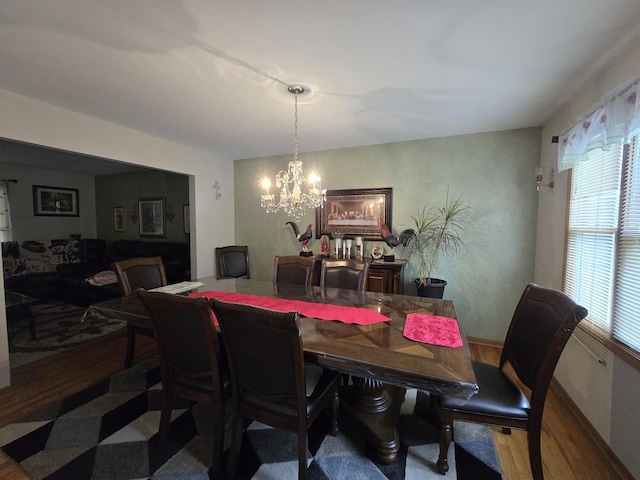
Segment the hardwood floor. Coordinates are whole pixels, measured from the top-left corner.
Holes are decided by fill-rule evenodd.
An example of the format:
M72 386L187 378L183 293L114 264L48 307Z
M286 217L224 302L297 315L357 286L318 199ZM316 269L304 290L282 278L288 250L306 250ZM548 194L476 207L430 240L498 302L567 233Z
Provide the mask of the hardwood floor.
M122 369L125 351L126 335L122 332L56 355L55 361L51 361L51 357L11 370L12 385L0 390L0 427L11 423L54 402L110 376ZM612 457L606 446L592 440L593 431L584 426L584 420L574 413L570 405L564 398L561 390L555 388L550 391L547 399L543 423L542 452L546 480L585 480L634 479ZM528 456L526 432L515 431L510 435L503 435L499 429L494 429L494 438L503 471L503 480L531 480ZM472 358L497 365L501 349L494 346L471 343ZM8 480L26 480L30 479L10 460L0 453L0 478ZM155 344L153 339L138 336L134 363L155 354Z

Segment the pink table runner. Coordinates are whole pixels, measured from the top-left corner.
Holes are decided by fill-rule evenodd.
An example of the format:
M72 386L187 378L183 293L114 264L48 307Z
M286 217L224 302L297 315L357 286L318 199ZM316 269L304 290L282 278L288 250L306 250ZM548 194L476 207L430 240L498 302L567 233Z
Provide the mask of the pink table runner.
M403 333L404 336L415 341L436 345L450 347L459 347L463 345L457 322L454 318L415 313L407 315Z
M369 309L356 307L349 307L326 304L313 303L296 300L291 300L278 298L264 297L254 295L231 292L206 291L190 293L189 296L203 296L210 299L215 298L227 302L247 304L279 311L296 311L301 315L307 317L325 320L336 320L346 323L354 323L360 325L368 325L385 321L389 321L390 319L379 313Z

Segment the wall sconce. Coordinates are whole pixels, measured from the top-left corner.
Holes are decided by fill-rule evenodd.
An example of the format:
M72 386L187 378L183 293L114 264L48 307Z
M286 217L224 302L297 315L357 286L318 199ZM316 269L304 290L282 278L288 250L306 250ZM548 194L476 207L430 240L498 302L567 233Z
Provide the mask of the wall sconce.
M131 208L130 218L132 223L134 224L137 223L138 219L138 206L134 204Z
M212 184L212 187L215 191L215 199L217 200L221 198L222 196L221 190L221 186L217 179L216 181L215 179L213 186Z
M539 167L536 172L536 188L539 193L544 187L549 188L552 193L555 185L554 178L555 172L554 167L549 167L548 182L544 184L545 174L545 167Z
M167 208L166 217L169 223L173 223L172 222L175 217L175 212L174 212L172 204L168 204Z

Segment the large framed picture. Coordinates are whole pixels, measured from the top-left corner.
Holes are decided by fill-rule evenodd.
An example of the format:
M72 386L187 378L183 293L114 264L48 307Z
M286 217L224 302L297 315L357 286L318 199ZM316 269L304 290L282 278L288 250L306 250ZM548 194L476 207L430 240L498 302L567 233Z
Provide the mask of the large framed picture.
M316 209L316 239L324 235L331 235L338 232L348 237L362 236L366 240L380 240L381 223L385 223L391 230L392 194L392 188L377 188L371 189L328 190L326 194L326 201L323 206Z
M142 237L163 237L166 235L165 224L165 198L157 197L159 198L140 198L138 201L139 223L139 235Z
M63 188L37 185L33 185L33 204L35 216L66 216L79 217L79 190L71 188Z

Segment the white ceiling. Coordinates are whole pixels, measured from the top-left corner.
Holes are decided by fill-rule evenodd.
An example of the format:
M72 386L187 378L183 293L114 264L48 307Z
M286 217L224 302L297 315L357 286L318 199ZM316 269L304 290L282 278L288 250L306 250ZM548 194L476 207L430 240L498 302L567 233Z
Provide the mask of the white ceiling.
M299 83L308 90L300 99L299 147L302 152L542 125L596 71L625 49L640 33L640 2L636 0L412 0L231 1L209 0L61 0L42 2L0 0L0 88L233 159L282 154L293 151L293 98L285 86Z

